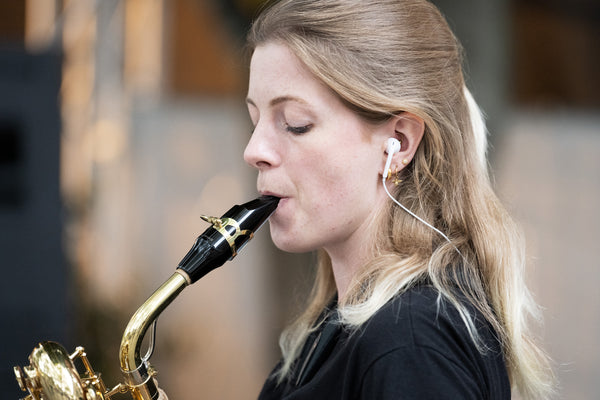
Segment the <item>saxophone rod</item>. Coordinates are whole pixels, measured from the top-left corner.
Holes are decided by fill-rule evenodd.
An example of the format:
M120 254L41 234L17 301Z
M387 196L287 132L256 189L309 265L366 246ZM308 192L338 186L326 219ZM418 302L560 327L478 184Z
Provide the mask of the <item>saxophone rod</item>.
M150 400L158 398L158 389L153 379L154 371L147 359L142 359L140 352L142 341L148 329L161 313L184 289L227 261L233 259L245 244L252 238L254 233L264 224L277 207L280 198L272 196L262 196L249 202L234 206L220 218L201 216L204 220L212 224L196 240L193 246L179 264L173 275L159 287L133 315L126 328L122 338L119 354L121 368L134 398L138 400Z

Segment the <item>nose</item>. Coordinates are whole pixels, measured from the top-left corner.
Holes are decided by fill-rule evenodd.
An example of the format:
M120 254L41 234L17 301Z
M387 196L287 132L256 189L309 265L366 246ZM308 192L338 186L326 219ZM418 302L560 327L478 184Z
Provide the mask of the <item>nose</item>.
M273 167L279 165L281 158L277 148L277 141L275 137L272 137L266 129L259 125L257 125L244 151L244 159L249 165L261 170Z

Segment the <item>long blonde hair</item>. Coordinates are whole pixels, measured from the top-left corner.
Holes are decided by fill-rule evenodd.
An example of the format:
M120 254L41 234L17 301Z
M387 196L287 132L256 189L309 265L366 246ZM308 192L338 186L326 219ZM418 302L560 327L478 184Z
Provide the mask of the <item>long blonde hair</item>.
M446 234L451 243L392 203L380 211L376 223L377 236L371 259L339 305L343 322L348 326L360 326L393 297L426 277L441 295L458 309L475 343L479 347L478 336L468 311L458 297L466 297L493 325L501 341L512 386L525 398L545 398L552 392L553 382L547 357L534 342L528 329L527 320L540 314L523 280L524 258L523 242L520 232L492 190L485 160L485 131L480 112L465 86L462 68L461 48L440 12L425 0L282 0L265 9L254 23L248 35L250 49L270 41L276 41L289 47L314 75L332 89L348 107L369 121L382 121L401 112L414 113L425 121L425 133L412 162L403 171L403 180L394 193L395 198L410 210ZM317 275L310 301L302 315L282 334L280 342L284 360L280 373L281 379L289 374L305 340L323 308L334 296L336 290L329 258L322 250L319 255Z

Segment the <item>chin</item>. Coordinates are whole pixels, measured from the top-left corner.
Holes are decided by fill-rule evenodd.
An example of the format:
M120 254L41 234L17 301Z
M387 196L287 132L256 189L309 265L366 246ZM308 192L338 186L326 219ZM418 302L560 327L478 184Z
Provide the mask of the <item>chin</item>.
M275 246L280 250L291 253L300 253L310 251L302 247L304 246L299 245L297 241L285 240L281 238L273 237L272 235L272 240Z
M315 250L314 248L303 243L302 238L297 235L292 234L288 232L283 232L273 227L273 224L270 225L271 237L272 241L277 248L283 251L291 253L300 253L309 252Z

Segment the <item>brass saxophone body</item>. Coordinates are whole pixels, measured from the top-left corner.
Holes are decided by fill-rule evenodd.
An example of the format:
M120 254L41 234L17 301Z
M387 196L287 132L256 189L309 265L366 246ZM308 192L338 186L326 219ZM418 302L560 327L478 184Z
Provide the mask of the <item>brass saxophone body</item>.
M158 388L153 378L156 373L149 361L153 351L154 331L152 333L150 349L145 356L141 356L141 347L143 339L158 317L185 288L225 262L234 258L241 249L277 208L279 198L271 196L262 196L254 200L233 207L220 218L202 216L211 226L197 238L193 246L182 260L175 271L144 303L132 316L123 334L119 352L119 360L125 381L108 390L101 378L92 368L82 347L78 347L74 353L70 354L59 344L54 342L43 342L36 346L29 357L30 365L22 368L18 366L14 367L16 378L22 390L29 393L23 400L106 400L119 393L129 393L134 400L156 400L159 395ZM81 360L84 370L81 374L74 365L77 359Z

